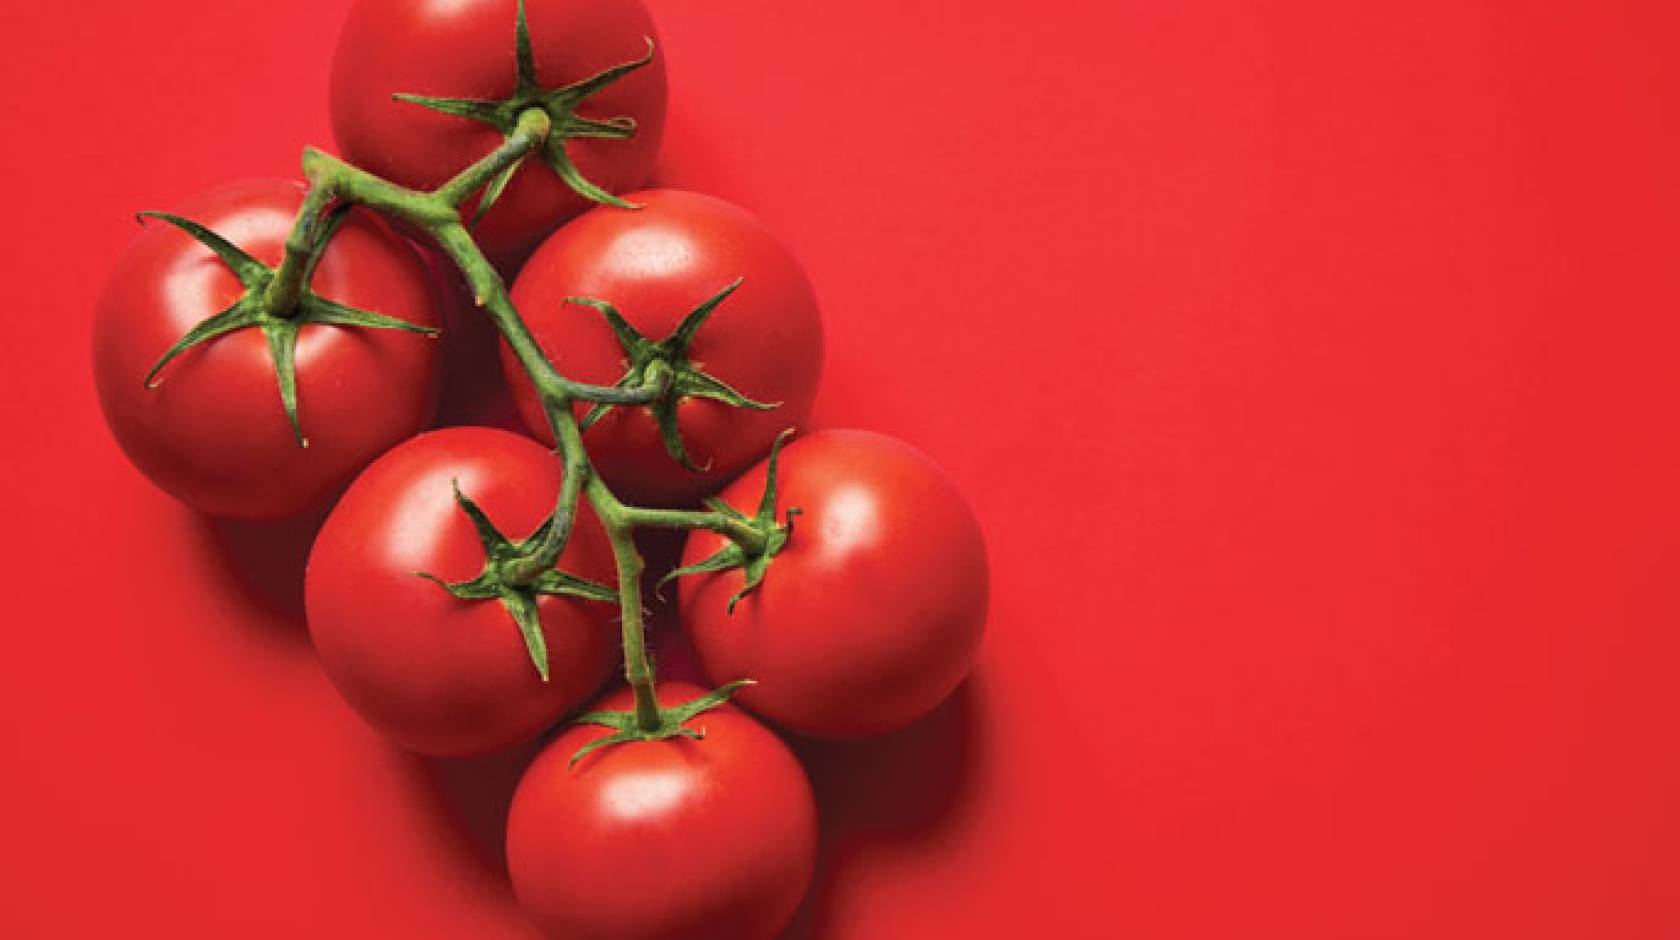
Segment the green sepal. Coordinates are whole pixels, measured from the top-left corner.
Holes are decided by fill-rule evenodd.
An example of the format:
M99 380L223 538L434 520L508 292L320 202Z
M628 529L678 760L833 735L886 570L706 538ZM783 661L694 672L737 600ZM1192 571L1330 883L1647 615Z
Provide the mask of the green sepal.
M598 403L590 410L580 422L580 430L587 430L602 418L613 406L606 403ZM633 380L632 374L628 374L619 380L611 388L628 388Z
M626 209L640 209L640 205L619 198L586 179L576 167L563 143L568 139L627 139L635 134L637 126L633 118L624 116L603 120L583 118L576 114L576 108L592 95L628 74L651 63L655 48L651 39L646 39L646 53L639 59L613 66L571 85L556 89L543 96L542 105L553 121L553 129L543 149L543 155L550 168L577 193L594 202Z
M500 597L501 591L500 584L492 575L485 573L466 581L450 582L427 572L416 572L417 576L432 582L443 588L456 598L464 600L482 600Z
M646 48L644 54L639 58L611 66L577 82L551 90L543 94L543 102L556 110L563 110L569 115L576 106L625 76L650 64L655 56L655 45L651 37L644 37ZM614 118L614 122L629 122L632 130L635 122L628 118Z
M266 284L272 271L258 260L214 231L194 221L171 213L156 211L143 211L136 214L143 224L145 219L152 218L164 221L180 229L212 251L234 274L247 289Z
M525 0L518 0L516 7L516 93L522 96L539 91L540 87L536 74L534 55L529 32Z
M744 567L748 560L747 554L737 543L729 542L726 546L699 562L674 569L662 577L660 581L661 586L670 581L680 577L718 572Z
M613 729L615 733L592 741L580 748L571 758L569 767L574 768L581 759L593 751L616 744L638 741L654 741L680 737L698 740L705 739L705 730L684 727L685 723L727 702L742 687L755 684L753 680L743 679L725 684L693 700L670 708L662 707L658 709L659 725L653 729L639 728L634 711L592 711L581 714L573 720L573 724L602 726Z
M797 507L785 511L783 524L776 524L779 452L785 441L793 433L790 428L778 435L769 454L765 487L755 514L750 517L715 497L707 497L703 502L714 511L751 526L764 536L763 551L749 551L738 542L731 541L716 552L699 562L672 570L661 579L660 586L679 577L719 572L739 568L743 573L743 585L727 601L727 612L732 616L739 601L758 588L763 581L773 559L785 548L793 533L794 517L802 513Z
M550 678L550 666L545 636L543 632L536 598L531 591L510 588L503 591L501 601L516 623L533 664L537 670L542 682L547 683Z
M514 176L523 164L522 158L513 161L488 184L475 210L470 225L476 226L490 209L500 198Z
M741 286L745 278L738 277L732 281L687 314L674 330L670 340L685 353L699 329L710 318L719 306Z
M550 667L545 635L542 631L537 598L542 595L575 597L604 602L616 602L619 594L614 589L554 568L545 569L529 582L517 584L504 573L535 552L554 522L551 515L529 536L515 543L503 535L478 505L463 493L456 481L451 482L458 508L471 520L485 556L485 567L476 577L462 581L450 582L426 572L416 572L417 576L433 582L458 599L476 601L495 599L501 602L517 626L532 662L543 682L549 681Z
M591 202L631 210L642 208L641 204L633 203L616 196L587 179L576 166L564 146L564 137L552 134L542 149L543 160L569 188Z
M591 308L604 316L624 351L628 366L626 372L613 387L618 388L643 385L655 363L663 363L670 371L671 379L663 395L646 406L660 431L662 443L669 456L690 472L702 472L710 466L697 466L688 453L679 429L679 405L686 398L705 398L719 401L732 407L767 411L779 405L753 400L719 379L706 373L689 359L689 350L696 334L718 308L743 282L739 277L688 313L668 337L657 341L650 340L627 321L612 303L594 298L567 297L566 302ZM614 405L598 404L585 415L580 426L587 431Z
M800 514L800 509L788 509L785 524L774 528L768 536L766 550L761 553L748 553L738 544L732 542L709 557L692 565L680 567L670 572L662 579L662 583L679 577L723 571L738 568L743 571L743 585L727 600L726 611L732 616L740 601L753 592L762 584L773 558L784 548L792 532L794 516Z
M561 129L563 136L571 138L624 139L633 137L637 129L637 122L628 116L609 119L604 121L584 118L572 115Z
M327 212L318 229L311 252L306 265L302 280L303 285L310 284L331 240L354 207L352 202L340 202Z
M273 363L280 400L298 446L309 447L298 415L295 355L297 340L302 326L313 323L345 327L396 329L435 337L439 330L347 306L317 295L307 286L331 238L338 229L350 207L344 203L327 215L305 269L304 286L295 309L286 316L276 316L266 308L265 294L275 271L209 228L178 215L161 212L139 212L140 219L156 218L175 226L209 249L239 280L245 291L232 305L197 324L166 350L142 379L146 387L156 389L161 383L159 376L164 367L188 349L240 329L257 328L263 333Z
M680 433L678 406L679 400L669 396L664 396L648 406L660 432L662 444L669 456L685 469L691 472L700 473L710 469L711 464L709 459L704 466L696 465L689 456Z
M498 126L509 122L509 102L483 99L434 97L404 93L394 93L393 99L400 102L413 104L448 115Z
M513 554L511 542L501 533L483 510L461 490L458 480L452 480L451 484L454 498L459 509L468 517L472 524L488 562L493 563L504 561Z
M565 149L566 139L628 139L638 131L635 119L626 116L598 119L579 116L576 109L601 90L653 61L655 47L651 38L646 39L647 51L639 58L610 67L569 85L544 90L537 75L524 0L517 7L515 38L515 89L511 96L501 100L437 97L399 93L393 99L491 126L506 136L513 134L521 112L538 107L551 118L550 131L542 149L542 161L575 192L592 202L630 209L641 208L614 195L584 177ZM517 163L495 179L479 204L473 222L477 222L495 202L516 171Z
M302 432L298 415L296 383L295 354L296 343L301 328L297 316L269 323L261 323L260 327L266 340L274 366L282 405L291 426L295 440L300 447L308 448L308 442Z
M201 343L233 331L256 325L258 321L256 305L249 302L249 297L243 297L231 306L197 324L168 349L144 376L143 383L149 389L156 389L161 383L157 376L169 362L188 349Z
M306 293L299 298L298 312L291 319L303 323L315 323L340 326L398 330L434 337L440 333L439 329L420 325L389 316L344 305L312 293Z
M616 603L619 598L616 589L555 569L547 569L529 585L536 593L557 596L571 596L608 603Z
M735 407L761 411L772 410L780 404L761 402L749 398L715 377L697 371L690 371L677 375L673 380L673 392L679 397L698 397L716 400Z

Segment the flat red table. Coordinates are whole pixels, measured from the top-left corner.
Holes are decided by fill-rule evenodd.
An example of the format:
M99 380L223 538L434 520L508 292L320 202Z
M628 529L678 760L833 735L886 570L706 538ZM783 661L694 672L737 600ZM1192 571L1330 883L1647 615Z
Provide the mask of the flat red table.
M1675 748L1680 650L1680 324L1676 13L1662 3L702 3L656 0L674 85L665 181L722 195L755 210L793 245L819 288L831 339L820 422L885 429L931 452L974 500L991 545L996 600L978 673L954 702L907 732L870 744L804 747L828 818L824 870L794 937L839 940L924 937L1665 938L1680 936L1680 768ZM237 175L292 175L305 143L327 144L325 72L347 0L304 3L15 3L5 14L5 323L0 350L0 529L8 590L0 673L0 936L528 937L495 857L496 825L518 761L435 764L393 751L353 719L315 665L295 597L309 526L268 529L205 522L156 492L124 463L101 424L86 360L89 313L106 268L135 230L131 215Z

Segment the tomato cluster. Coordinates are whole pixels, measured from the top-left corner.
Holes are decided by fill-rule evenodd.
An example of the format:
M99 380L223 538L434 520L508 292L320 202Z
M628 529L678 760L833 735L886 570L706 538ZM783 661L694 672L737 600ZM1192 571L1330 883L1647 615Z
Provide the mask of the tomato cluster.
M332 504L304 577L308 626L323 669L352 708L383 736L424 755L482 755L561 729L525 772L508 817L508 868L518 900L554 936L614 938L769 938L785 925L805 892L816 858L817 809L802 767L776 733L848 737L894 730L935 708L968 674L986 617L988 568L979 525L962 496L925 455L894 439L862 430L818 430L787 441L814 401L822 364L822 326L813 289L791 252L748 212L709 195L643 187L657 152L666 96L662 58L648 12L635 0L461 0L447 4L359 0L345 28L332 78L332 119L347 162L308 151L304 186L275 180L229 184L158 214L113 270L95 316L93 367L108 425L134 464L160 487L202 513L274 520ZM482 426L431 429L443 376L439 312L423 251L451 261L503 336L500 367L531 436ZM675 599L712 690L654 680L642 633L642 568L633 533L649 527L689 531ZM619 663L626 683L600 694Z

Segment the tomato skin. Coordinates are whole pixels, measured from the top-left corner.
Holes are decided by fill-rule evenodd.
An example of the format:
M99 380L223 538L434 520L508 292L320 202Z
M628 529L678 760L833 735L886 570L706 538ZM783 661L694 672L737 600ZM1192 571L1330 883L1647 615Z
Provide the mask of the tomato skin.
M164 368L156 389L144 388L143 379L161 356L191 328L227 307L244 292L238 278L205 247L172 226L153 220L119 258L107 281L94 316L92 354L96 385L107 422L126 456L159 487L201 512L238 518L271 519L294 515L320 505L379 453L425 427L436 410L441 377L438 341L399 330L345 328L315 324L302 327L296 349L298 412L309 448L299 448L281 403L273 362L264 335L255 328L229 333L188 350ZM311 287L325 298L425 326L440 325L429 273L415 250L376 216L357 209L346 219L321 260ZM246 180L206 191L180 205L177 213L208 226L266 264L276 265L305 194L301 184L277 180Z
M453 582L474 578L484 567L484 554L471 523L453 499L452 480L513 541L528 536L552 512L562 478L561 466L550 452L523 435L495 429L465 427L432 431L409 440L375 462L354 482L328 518L313 547L306 574L306 609L310 633L325 672L353 708L381 734L412 750L441 757L480 754L508 748L535 735L593 694L611 673L617 651L613 604L567 597L540 597L539 608L550 655L551 681L542 683L510 613L499 600L460 600L416 573L426 572ZM584 506L558 567L604 584L615 583L610 547L595 515Z
M811 736L844 737L891 731L930 711L952 692L969 671L984 628L988 598L988 572L983 538L975 517L958 490L924 454L893 438L861 430L820 430L794 440L782 450L779 468L779 507L801 509L788 545L774 558L761 585L728 615L726 601L743 584L740 570L682 577L679 592L680 614L707 675L713 679L752 677L759 684L740 690L735 699L772 723ZM764 487L766 465L760 464L722 492L725 501L750 513ZM725 546L725 538L699 529L691 533L682 558L684 565L700 561Z
M788 922L808 887L814 866L817 837L816 807L808 780L794 755L775 735L739 709L727 704L692 719L686 726L705 730L704 740L681 738L610 745L587 755L571 770L567 764L580 746L611 733L611 729L574 725L534 760L515 792L508 822L508 869L520 904L548 935L573 940L770 940ZM663 683L657 693L662 705L671 706L700 697L702 689L683 683ZM595 707L625 711L633 705L628 689L620 689Z
M624 349L599 311L564 302L571 295L611 302L632 326L650 339L665 339L687 314L738 277L743 283L696 333L689 358L749 398L781 405L766 412L739 408L716 401L691 397L680 405L678 425L691 459L706 472L686 470L666 453L656 422L647 408L615 408L583 435L597 468L620 497L642 505L669 506L689 503L715 490L767 452L777 433L804 420L816 395L823 362L822 324L812 286L794 257L755 217L728 202L698 193L659 188L630 196L646 207L633 213L604 207L585 214L552 235L527 262L513 286L512 297L542 348L569 379L611 385L624 375ZM541 439L553 441L539 399L528 377L504 342L503 367L527 426Z
M453 0L447 3L406 0L360 0L352 8L341 35L330 79L330 114L337 141L346 159L383 177L416 188L433 189L496 148L503 138L495 127L392 99L394 93L501 100L514 93L516 0ZM654 169L666 112L666 72L653 20L641 0L527 0L527 17L538 79L545 90L570 84L607 68L644 57L649 39L655 40L654 61L594 94L580 108L581 115L600 118L631 117L638 123L635 135L625 140L571 139L565 145L581 175L609 192L620 193L646 185ZM529 160L475 230L475 238L491 258L509 269L559 224L594 204L576 193L540 160Z

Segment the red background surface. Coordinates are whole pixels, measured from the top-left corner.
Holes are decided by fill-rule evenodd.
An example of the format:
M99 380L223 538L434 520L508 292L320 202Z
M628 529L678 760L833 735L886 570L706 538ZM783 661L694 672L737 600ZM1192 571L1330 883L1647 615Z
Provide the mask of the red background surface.
M804 746L828 817L826 863L797 937L1677 937L1677 495L1676 78L1672 6L1656 3L813 3L657 1L675 89L666 179L745 203L792 243L820 290L831 341L821 420L886 429L933 453L972 497L992 544L996 601L978 674L955 703L898 737L856 746ZM0 936L527 937L488 843L515 766L424 762L384 746L344 708L314 663L294 600L306 535L206 523L153 490L121 460L98 418L86 353L90 307L107 265L135 231L129 215L233 176L292 173L303 143L328 143L324 76L345 2L301 3L12 3L5 12L6 315L0 355L6 605L0 703Z

